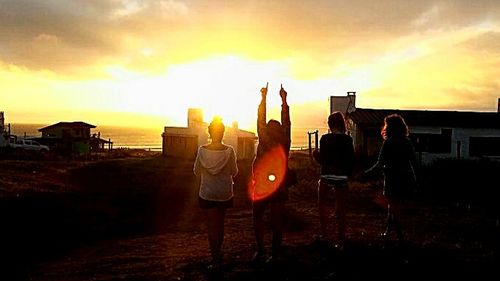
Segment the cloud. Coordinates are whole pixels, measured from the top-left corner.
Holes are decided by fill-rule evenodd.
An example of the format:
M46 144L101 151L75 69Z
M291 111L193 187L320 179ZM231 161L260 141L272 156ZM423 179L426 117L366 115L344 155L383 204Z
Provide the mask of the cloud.
M124 38L128 35L141 37L140 33L141 27L145 29L154 30L153 25L160 25L175 14L185 15L189 12L187 6L180 2L170 0L166 1L145 1L135 13L124 15L118 20L113 16L127 8L130 1L60 1L8 0L0 3L0 34L2 41L0 45L0 60L5 62L24 66L35 69L47 69L55 71L65 71L72 68L84 67L90 64L98 64L103 61L118 60L122 61L127 59L126 48L124 48ZM49 43L51 48L46 48ZM142 37L146 41L150 39Z
M500 11L498 1L483 0L479 1L400 1L396 0L376 1L317 1L313 3L299 0L279 1L211 1L151 0L147 1L131 0L77 0L73 1L51 0L42 1L30 0L5 0L0 3L0 61L33 69L46 69L62 74L94 71L112 65L118 65L140 72L162 72L171 65L219 55L231 54L259 60L288 60L293 67L296 77L302 79L316 79L339 68L361 65L389 52L399 51L392 46L407 36L441 30L454 32L468 26L486 22L498 26Z
M500 31L490 31L482 34L463 43L463 46L468 48L472 51L485 52L493 55L496 54L496 55L500 54Z
M440 10L439 6L435 5L432 8L426 11L420 15L414 20L413 19L412 23L414 26L419 27L426 25L439 19L440 11Z

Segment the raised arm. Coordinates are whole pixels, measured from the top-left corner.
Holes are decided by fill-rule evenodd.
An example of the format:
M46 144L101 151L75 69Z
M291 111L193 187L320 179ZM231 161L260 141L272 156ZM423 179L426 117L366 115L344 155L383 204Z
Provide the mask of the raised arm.
M267 91L267 87L261 89L261 94L262 98L258 108L257 129L257 131L259 138L265 138L266 136L266 103Z
M291 123L290 118L289 107L287 103L287 92L283 89L285 88L281 87L280 92L280 96L282 100L281 121L281 123L283 127L285 135L287 139L287 144L289 150L291 143Z

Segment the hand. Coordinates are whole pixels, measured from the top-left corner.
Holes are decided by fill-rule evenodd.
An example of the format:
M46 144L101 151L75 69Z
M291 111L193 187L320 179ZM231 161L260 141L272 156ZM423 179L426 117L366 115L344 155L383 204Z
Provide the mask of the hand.
M279 93L282 100L283 101L285 102L287 97L287 93L281 85L280 93L279 91Z
M262 87L260 91L261 93L262 99L266 99L267 93L267 89L268 91L267 87L263 87L263 89Z

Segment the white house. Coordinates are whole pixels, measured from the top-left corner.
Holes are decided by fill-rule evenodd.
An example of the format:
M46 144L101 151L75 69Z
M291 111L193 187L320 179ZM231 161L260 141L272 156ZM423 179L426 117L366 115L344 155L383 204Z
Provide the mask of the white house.
M382 109L367 109L355 107L355 93L350 93L346 96L340 97L331 97L330 111L340 111L346 114L349 129L354 142L355 149L358 155L371 156L378 155L382 140L380 133L383 123L384 117L391 114L399 114L404 118L410 130L410 137L414 144L418 156L422 163L430 163L437 158L479 158L484 157L500 159L500 98L498 102L498 112L492 112L434 111L430 110L404 110ZM338 100L343 100L343 102L335 104Z
M188 111L188 127L164 127L162 147L162 151L163 155L192 159L196 156L197 149L201 145L208 143L208 124L203 121L203 114L201 109L190 108ZM224 143L233 146L237 155L238 160L249 159L253 159L255 155L255 147L257 139L255 134L238 128L237 123L233 123L233 127L226 127L224 138Z

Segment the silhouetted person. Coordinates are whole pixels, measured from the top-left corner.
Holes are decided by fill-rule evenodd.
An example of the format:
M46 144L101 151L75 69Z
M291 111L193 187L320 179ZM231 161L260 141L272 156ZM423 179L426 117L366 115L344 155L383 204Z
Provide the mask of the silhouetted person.
M224 125L220 119L215 118L208 127L208 131L211 139L210 143L199 147L193 170L197 176L201 176L201 180L199 192L199 207L206 212L206 219L212 263L209 267L210 270L218 270L220 265L222 256L221 251L224 235L224 220L227 208L233 207L233 177L237 174L238 170L236 162L236 156L233 147L222 143L225 129Z
M313 150L313 157L321 166L321 175L318 187L318 200L320 224L320 236L315 239L320 240L327 236L328 214L328 193L332 190L334 193L335 215L338 235L337 238L337 244L340 249L344 248L346 223L345 218L345 202L348 189L348 178L352 172L354 160L354 155L353 140L347 133L345 121L341 112L334 112L328 118L329 133L322 136L320 140L320 150Z
M415 185L416 181L414 170L415 157L413 146L409 138L409 130L403 118L397 114L393 114L385 117L381 134L384 140L379 155L377 163L365 172L368 173L378 168L382 168L384 175L384 186L383 193L387 201L387 207L388 211L386 229L384 235L386 243L390 241L391 230L395 230L401 245L405 242L403 231L401 216L401 208L410 194L411 190Z
M279 94L282 100L281 123L271 119L266 125L266 107L267 87L261 89L261 95L262 99L258 108L257 129L259 140L257 150L257 154L252 166L254 190L252 195L253 203L253 221L256 239L257 251L252 259L255 262L260 261L265 257L264 234L265 229L264 218L264 214L268 205L270 205L271 220L272 228L272 255L269 260L270 261L277 256L281 247L283 236L283 224L285 208L285 203L288 198L288 193L286 183L286 172L288 169L288 159L291 141L290 133L291 125L289 113L289 107L287 103L287 93L282 87ZM266 186L275 184L275 188L270 193L263 196L259 196L259 192ZM262 178L261 174L269 172L269 177ZM273 167L281 171L281 172L274 175ZM274 167L278 162L280 167Z

